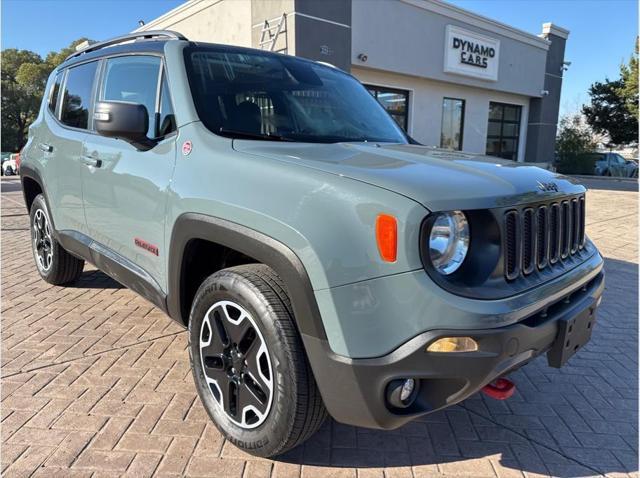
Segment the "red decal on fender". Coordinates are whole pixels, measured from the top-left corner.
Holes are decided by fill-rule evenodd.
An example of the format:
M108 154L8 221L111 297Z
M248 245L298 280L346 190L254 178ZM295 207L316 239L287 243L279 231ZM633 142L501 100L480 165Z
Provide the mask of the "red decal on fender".
M135 245L141 248L146 250L151 253L157 256L159 256L159 250L157 246L149 243L139 238L134 238L134 241Z

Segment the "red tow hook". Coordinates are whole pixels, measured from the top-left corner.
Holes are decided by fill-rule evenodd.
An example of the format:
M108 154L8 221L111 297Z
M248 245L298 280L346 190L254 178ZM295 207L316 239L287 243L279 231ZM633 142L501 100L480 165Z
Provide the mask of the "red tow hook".
M509 380L505 378L500 378L482 388L482 392L488 396L495 399L500 400L504 400L510 398L514 393L516 388L514 383Z

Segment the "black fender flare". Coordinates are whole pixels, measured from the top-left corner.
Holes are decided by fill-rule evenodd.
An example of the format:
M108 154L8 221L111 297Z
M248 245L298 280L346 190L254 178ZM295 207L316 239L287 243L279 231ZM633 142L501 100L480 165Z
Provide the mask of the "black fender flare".
M20 169L20 178L25 206L30 213L29 209L27 194L27 192L24 186L24 178L28 178L33 180L39 185L48 207L49 207L49 203L45 189L44 182L38 170L29 164L22 163Z
M168 270L168 289L167 306L170 317L184 324L188 324L188 311L185 318L183 299L183 257L186 246L191 240L198 239L210 241L240 252L272 268L283 280L289 294L298 330L302 334L326 340L326 335L311 283L305 268L299 258L290 248L273 238L250 228L224 219L197 213L184 213L178 217L173 226L171 237Z

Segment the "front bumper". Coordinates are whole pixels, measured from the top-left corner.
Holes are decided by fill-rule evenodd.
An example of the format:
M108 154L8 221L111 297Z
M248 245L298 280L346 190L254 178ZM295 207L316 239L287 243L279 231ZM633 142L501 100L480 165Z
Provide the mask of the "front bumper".
M327 341L303 335L306 350L312 365L314 374L329 413L339 422L362 427L388 429L396 428L417 417L452 405L467 398L495 379L512 371L551 349L550 365L561 366L554 353L556 340L567 324L579 317L586 317L589 322L595 321L595 312L604 288L604 272L600 271L596 276L551 304L547 304L516 324L498 328L465 330L436 330L423 333L410 340L389 354L379 358L353 359L334 354ZM417 398L409 408L398 409L391 407L386 400L386 391L390 382L403 378L415 378L419 385ZM438 338L451 336L471 336L479 343L478 352L456 353L426 353L426 347Z

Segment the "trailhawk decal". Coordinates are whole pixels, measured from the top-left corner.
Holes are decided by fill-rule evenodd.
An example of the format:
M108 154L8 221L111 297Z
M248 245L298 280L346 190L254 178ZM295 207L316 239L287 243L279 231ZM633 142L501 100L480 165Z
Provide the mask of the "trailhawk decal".
M159 250L157 246L147 242L142 239L138 238L134 238L134 242L136 246L146 250L156 256L159 256Z

